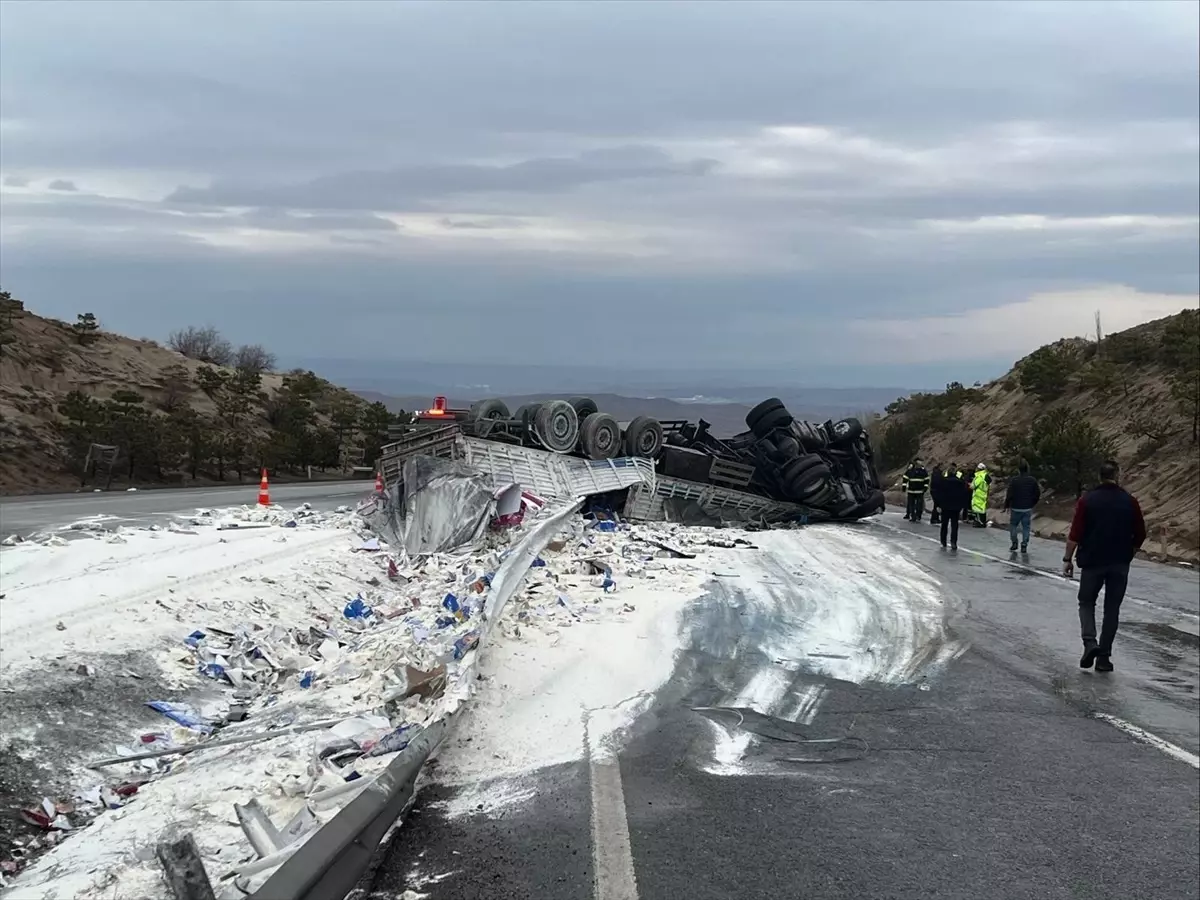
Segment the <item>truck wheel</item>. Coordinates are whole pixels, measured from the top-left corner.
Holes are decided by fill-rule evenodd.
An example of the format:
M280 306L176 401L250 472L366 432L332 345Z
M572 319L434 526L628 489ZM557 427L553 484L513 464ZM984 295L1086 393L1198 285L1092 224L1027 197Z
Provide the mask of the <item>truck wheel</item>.
M625 432L625 448L627 455L653 459L657 458L663 448L664 436L661 424L655 418L640 416L633 419L629 424Z
M468 420L473 421L481 419L510 419L510 413L506 404L501 399L485 399L475 402L469 407Z
M586 457L594 460L611 459L619 454L621 447L621 433L619 424L611 415L596 412L587 416L580 427L580 440Z
M581 422L589 416L598 412L598 406L592 399L584 397L572 397L567 401L575 410L579 419Z
M774 439L775 446L785 459L790 460L800 455L801 451L800 443L795 438L788 434L785 433L777 435Z
M785 408L784 403L778 398L771 398L761 402L752 408L746 415L745 420L748 428L757 433L757 423L767 414Z
M861 422L855 418L847 418L832 424L831 430L834 440L838 443L846 443L851 442L863 434L864 428Z
M778 430L790 427L794 420L790 413L783 407L765 413L758 419L754 428L754 432L759 438L764 438Z
M575 449L579 438L579 421L575 409L566 401L557 400L541 404L535 413L533 430L537 438L544 448L556 453L569 453Z
M823 464L802 473L789 483L789 493L796 497L805 497L820 489L831 475L829 468Z
M780 478L785 484L794 481L797 477L824 462L818 454L807 454L794 459L789 460L780 468Z

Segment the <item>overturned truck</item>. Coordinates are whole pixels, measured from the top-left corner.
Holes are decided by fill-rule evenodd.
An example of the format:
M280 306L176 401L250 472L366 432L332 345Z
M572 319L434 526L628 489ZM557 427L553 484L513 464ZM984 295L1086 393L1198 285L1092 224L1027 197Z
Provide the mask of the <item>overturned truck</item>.
M527 404L512 412L501 399L480 400L464 410L449 408L440 396L431 408L417 414L382 451L378 468L389 487L402 480L403 461L417 455L457 459L490 476L497 487L517 482L547 497L609 494L627 518L638 520L720 521L855 520L883 511L884 502L870 440L861 422L852 418L817 424L796 420L777 397L765 400L746 414L747 431L725 439L713 435L709 423L639 417L622 424L584 397Z

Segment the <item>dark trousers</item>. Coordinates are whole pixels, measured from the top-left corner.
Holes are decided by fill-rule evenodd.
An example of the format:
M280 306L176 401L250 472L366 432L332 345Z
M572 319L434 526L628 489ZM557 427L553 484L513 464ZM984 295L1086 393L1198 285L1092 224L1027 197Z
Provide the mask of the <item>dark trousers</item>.
M957 547L960 511L943 509L941 512L941 517L940 540L943 547L947 545L947 534L949 529L950 542L951 546Z
M924 493L907 493L907 515L910 520L919 522L924 512Z
M1085 647L1097 646L1096 615L1096 606L1100 591L1104 590L1103 617L1098 644L1100 657L1110 657L1119 622L1119 612L1127 587L1130 564L1112 564L1081 569L1078 596L1081 636Z

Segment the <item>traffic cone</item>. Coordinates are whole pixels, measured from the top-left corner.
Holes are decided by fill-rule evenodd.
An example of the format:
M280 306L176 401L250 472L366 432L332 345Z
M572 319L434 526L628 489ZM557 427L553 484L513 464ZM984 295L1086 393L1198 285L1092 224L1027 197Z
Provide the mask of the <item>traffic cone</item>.
M375 479L375 493L381 494L385 491L384 483L381 472L377 472Z
M258 505L263 506L270 506L268 476L265 466L262 470L260 485L258 496Z

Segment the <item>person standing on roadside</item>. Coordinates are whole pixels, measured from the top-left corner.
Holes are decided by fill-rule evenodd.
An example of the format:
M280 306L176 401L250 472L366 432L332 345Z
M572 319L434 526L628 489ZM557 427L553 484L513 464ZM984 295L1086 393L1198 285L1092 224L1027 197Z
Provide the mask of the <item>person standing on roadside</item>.
M1119 623L1119 611L1127 586L1130 564L1146 537L1146 527L1138 500L1118 485L1119 465L1112 460L1104 462L1099 470L1100 484L1077 501L1063 559L1063 575L1072 578L1074 567L1073 559L1077 559L1081 570L1078 597L1080 627L1084 651L1080 661L1081 668L1095 667L1098 672L1112 672L1111 652ZM1097 641L1095 607L1102 588L1104 592L1102 627Z
M987 506L989 489L992 479L985 463L979 463L971 483L972 495L970 506L974 527L984 528L987 524Z
M1018 529L1021 531L1020 553L1026 554L1030 537L1032 514L1034 508L1040 500L1040 488L1036 479L1031 475L1028 462L1023 459L1018 464L1018 474L1010 479L1006 495L1004 509L1010 513L1009 529L1011 542L1010 553L1016 553L1018 549Z
M929 485L930 490L931 508L930 525L940 525L941 517L941 510L939 500L941 486L947 474L943 466L935 463L932 468Z
M914 522L920 522L924 511L924 497L928 484L928 473L921 463L920 458L914 458L910 466L904 475L903 480L907 503L907 510L905 518Z
M941 546L946 549L948 535L950 542L950 549L957 550L957 543L960 518L964 510L969 507L971 496L971 488L962 478L955 464L951 463L944 478L940 482L934 502L941 508L940 537Z

